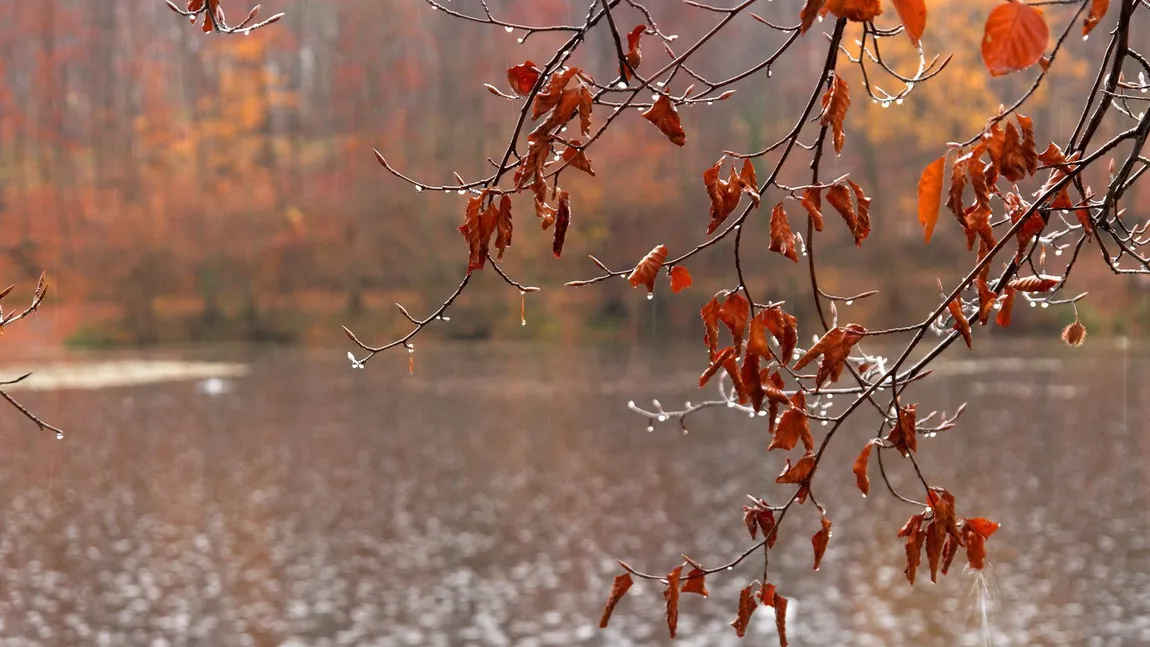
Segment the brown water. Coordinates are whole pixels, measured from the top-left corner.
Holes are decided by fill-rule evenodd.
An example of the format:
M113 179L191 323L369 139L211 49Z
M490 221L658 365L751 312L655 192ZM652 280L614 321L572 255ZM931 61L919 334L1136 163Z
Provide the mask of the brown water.
M21 399L70 432L63 442L37 432L10 411L0 411L0 645L667 645L660 587L637 582L604 632L596 624L620 558L648 571L667 572L683 553L713 565L751 545L740 516L746 492L780 501L786 494L772 483L784 457L767 453L764 421L720 409L698 415L686 436L669 424L652 432L624 404L658 398L669 407L702 395L690 387L700 368L697 349L456 346L429 342L419 349L412 377L404 354L379 358L363 371L352 371L341 352L199 353L199 358L251 364L214 396L190 381L89 390L22 392ZM988 516L1004 524L988 544L991 564L984 579L962 572L909 587L902 574L903 546L894 534L914 509L885 496L880 483L865 501L854 489L850 461L875 428L866 418L837 435L818 494L834 521L834 536L820 572L811 571L810 536L818 527L817 515L806 506L787 519L771 561L772 579L791 600L792 645L982 645L1131 645L1150 644L1150 355L1092 339L1083 353L1054 344L999 346L997 352L1027 360L986 360L960 349L912 394L923 412L973 400L958 429L920 442L921 463L929 479L957 494L960 513ZM772 618L760 610L744 643L731 630L739 589L762 572L758 557L723 577L710 578L711 599L684 597L676 645L774 644ZM912 489L905 465L895 465L896 483Z

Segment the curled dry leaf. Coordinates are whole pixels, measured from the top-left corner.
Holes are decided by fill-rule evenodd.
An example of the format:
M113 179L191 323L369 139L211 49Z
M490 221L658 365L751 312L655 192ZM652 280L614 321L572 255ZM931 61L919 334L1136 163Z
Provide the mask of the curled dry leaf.
M772 605L775 610L775 614L776 626L779 637L780 647L788 647L788 642L786 630L786 612L788 601L784 596L776 592L772 597Z
M799 371L817 357L823 356L816 379L816 387L820 387L829 377L831 382L837 381L843 370L846 360L854 345L866 335L867 330L858 324L850 324L845 327L837 327L829 331L796 362L794 370Z
M864 496L869 495L870 482L868 474L868 467L869 459L873 447L880 442L878 439L873 439L866 444L855 460L853 466L852 470L856 477L857 486Z
M1064 329L1061 334L1061 338L1068 346L1075 347L1081 346L1084 342L1087 335L1087 331L1085 327L1079 320L1075 320Z
M972 348L972 333L970 324L962 311L961 298L957 296L948 303L948 309L955 321L953 329L960 333L968 348Z
M772 440L768 447L768 451L779 449L789 451L795 447L801 439L808 453L813 450L814 445L809 426L809 417L806 412L805 397L802 391L798 391L790 400L792 407L784 412L774 431Z
M927 11L925 0L892 0L895 9L913 45L918 47L926 27Z
M640 66L642 59L642 54L640 46L641 37L647 27L644 25L637 25L632 31L627 34L628 50L625 57L628 65L624 70L625 79L628 80L633 76L633 71L637 71Z
M495 246L498 251L498 259L503 260L506 248L511 246L513 231L512 213L511 212L512 202L509 194L503 194L500 200L498 211L496 240Z
M715 232L738 206L742 194L748 194L755 207L759 205L760 199L754 166L749 159L745 161L741 172L737 172L732 166L728 180L721 180L722 166L725 158L720 158L713 166L704 171L703 178L711 202L710 211L711 220L705 233L709 235Z
M833 141L836 152L841 154L845 141L844 127L843 123L850 104L849 87L845 79L835 73L822 98L822 113L820 117L820 125L832 127Z
M769 250L779 253L797 263L798 257L796 246L796 238L791 229L783 204L779 202L773 209L770 225L770 243Z
M705 598L710 596L705 584L705 572L697 568L693 568L686 577L682 579L682 585L681 592L698 594Z
M820 567L822 559L827 549L831 535L831 529L832 523L825 513L825 511L821 511L821 528L812 538L812 542L814 553L814 564L813 569L817 571Z
M632 575L628 572L615 577L609 598L600 619L600 628L607 628L610 618L618 603L633 583Z
M736 356L736 350L732 347L727 347L718 353L707 368L700 377L699 384L700 388L704 387L709 381L728 360L734 360Z
M856 246L861 246L861 242L869 233L869 212L865 221L861 218L862 207L857 213L851 199L851 188L839 182L833 185L827 190L826 199L839 213L847 224L855 238ZM861 189L858 189L856 195L861 193ZM869 198L866 204L869 208Z
M993 76L1003 76L1029 67L1041 60L1049 40L1049 29L1041 11L1021 2L1005 2L997 6L989 15L985 27L981 48L984 64Z
M510 86L515 93L521 96L528 95L539 79L540 73L535 63L531 59L507 69L507 77Z
M776 522L773 511L762 499L757 499L754 506L743 506L744 514L744 521L753 540L760 529L770 548L773 547L777 538L777 534L772 534Z
M727 293L724 301L718 308L717 314L718 320L725 324L732 336L737 354L741 354L743 347L743 341L750 315L750 305L746 298L736 290Z
M562 158L565 163L594 177L595 173L590 160L586 156L584 151L580 147L582 143L581 140L575 139L565 148L562 154Z
M916 404L911 404L899 409L897 416L897 423L885 440L906 457L912 451L917 451Z
M738 637L743 638L747 629L751 617L758 606L758 604L752 591L752 585L747 585L740 593L737 616L730 624L736 631Z
M939 216L945 167L945 155L926 166L920 178L918 186L918 217L924 231L925 242L929 243Z
M1110 0L1092 0L1091 8L1083 23L1083 36L1089 35L1106 14L1109 8Z
M665 245L658 245L649 252L636 266L628 277L629 282L634 288L643 283L647 286L648 292L653 292L655 281L659 271L667 256L668 251Z
M972 568L981 570L985 565L986 552L985 542L998 528L999 524L982 518L966 519L960 526L959 530L962 538L962 544L966 546L968 563Z
M667 576L668 584L664 592L664 596L666 605L666 618L670 636L672 639L676 635L678 615L678 604L680 595L679 582L683 566L679 565Z
M996 323L1001 327L1008 327L1011 322L1011 318L1012 310L1015 299L1016 289L1008 285L1004 291L1004 297L1002 302L1002 306L996 317Z
M827 0L824 9L841 18L859 22L869 22L882 13L881 0Z
M815 454L808 452L796 463L792 466L789 459L787 459L784 470L776 479L776 483L781 484L800 484L806 481L810 476L815 467Z
M804 192L801 202L805 209L806 208L814 226L815 230L821 232L823 229L823 217L821 211L821 191L817 188L807 188Z
M672 292L677 294L688 288L692 285L692 277L687 267L677 265L670 268L669 272Z
M484 267L489 247L491 237L495 232L499 224L500 212L493 202L487 209L483 209L482 205L487 196L487 191L469 198L467 203L464 224L457 228L469 245L468 273L476 270L480 270Z
M817 18L823 6L825 0L807 0L800 12L800 35L805 34Z
M1016 278L1008 283L1009 287L1019 291L1031 293L1040 293L1050 291L1060 283L1060 278L1058 277L1040 275Z
M677 109L666 94L660 94L658 98L649 109L642 113L642 116L653 124L673 143L679 146L685 146L686 136L681 124Z
M564 191L560 191L558 198L558 207L555 222L555 228L553 243L553 254L557 259L561 256L566 234L570 224L571 216L571 211L568 192Z
M921 527L924 517L923 513L911 516L905 525L898 531L898 537L905 537L907 541L905 546L907 562L904 572L910 584L914 584L917 568L921 559L921 551L924 538Z
M979 306L978 317L980 324L985 325L989 320L990 315L996 302L997 296L995 292L989 288L985 280L981 278L977 278L974 283L978 292L979 302Z

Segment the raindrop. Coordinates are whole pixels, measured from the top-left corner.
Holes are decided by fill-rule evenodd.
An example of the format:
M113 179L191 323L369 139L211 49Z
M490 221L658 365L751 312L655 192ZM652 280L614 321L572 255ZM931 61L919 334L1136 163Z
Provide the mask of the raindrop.
M514 28L510 26L505 26L505 31L508 33L512 33L514 32Z
M896 105L902 105L904 101L904 99L900 97L895 101Z
M1085 35L1083 35L1082 39L1083 41L1087 41L1089 37L1089 35L1087 34Z
M727 404L727 408L734 408L735 404L734 402L730 401L728 401Z
M635 404L633 400L629 400L631 401L628 401L628 408L634 408L635 406Z
M762 410L758 412L759 417L764 417L768 415L768 411L766 410Z
M687 408L691 408L692 406L691 402L690 401L688 401L684 403Z
M1031 308L1033 308L1037 307L1037 303L1032 301L1029 305L1030 305Z
M741 225L735 225L734 229L737 230L739 230L741 227Z
M517 37L517 42L521 44L524 42L524 38L523 37L519 37L518 39Z
M1050 304L1047 302L1043 302L1041 305L1042 308L1048 308Z
M829 400L833 399L834 395L835 394L829 393L827 393L825 397Z
M1061 249L1056 249L1055 252L1055 256L1061 256L1063 252L1063 250Z
M756 417L756 413L752 411L752 412L749 413L749 417L752 419Z
M706 104L708 106L712 106L714 105L714 101L707 101Z
M822 422L821 420L821 426L826 426L828 425L828 421L827 420L823 420Z
M819 15L818 18L818 22L821 23L823 22L824 18L822 15Z
M649 433L654 431L654 426L649 425L647 428L647 432L649 432Z
M881 104L882 108L889 108L889 107L891 103L890 101L883 101Z
M655 84L659 87L663 87L665 86L665 82L661 81L660 81Z
M731 571L733 570L733 566L727 566L726 570Z
M416 185L415 190L418 192L422 192L424 187Z
M408 353L411 354L415 352L415 349L413 345L409 344L408 344L406 348Z
M657 419L658 419L659 422L666 422L668 418L667 417L666 415L659 415Z
M867 498L867 494L863 493L865 494L862 494L862 498Z
M688 433L688 429L687 428L683 428L682 430L682 434L685 435L689 434Z
M57 431L55 436L57 440L61 440L65 437L64 436L63 432Z
M625 81L619 81L616 85L617 90L618 89L625 89L629 86L628 85Z
M647 300L652 300L653 298L653 294L654 293L650 292L646 295Z
M767 74L768 78L771 78L773 76L773 72L769 67L767 70Z
M846 300L845 303L845 305L849 306L853 305L853 300Z
M463 195L467 192L465 190L461 189L457 191L458 196L459 195Z

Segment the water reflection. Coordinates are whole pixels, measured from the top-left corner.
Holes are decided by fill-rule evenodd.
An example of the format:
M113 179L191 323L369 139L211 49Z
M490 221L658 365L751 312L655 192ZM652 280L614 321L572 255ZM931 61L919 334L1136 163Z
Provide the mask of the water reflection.
M192 381L87 391L21 393L25 401L72 432L64 443L36 433L12 415L4 417L0 461L0 578L0 639L11 645L667 645L660 590L638 583L620 605L608 631L595 628L619 556L655 572L672 567L683 553L714 564L749 545L740 509L746 493L782 497L771 485L783 457L766 456L763 423L716 411L701 414L685 437L670 425L651 432L623 408L626 400L696 401L697 349L478 347L427 344L409 376L406 356L378 359L365 371L351 371L339 353L286 353L244 358L251 372L209 395ZM811 572L809 539L819 525L814 510L800 509L776 549L771 577L793 601L790 625L793 645L982 645L982 611L997 645L1150 643L1150 549L1147 544L1150 365L1144 352L1104 350L1100 341L1089 354L1064 352L1046 343L1039 363L954 364L918 387L923 412L977 398L957 430L921 443L923 469L958 495L959 507L1004 522L991 543L990 605L981 605L977 578L961 573L910 588L902 575L903 547L893 534L914 510L879 494L859 499L848 466L875 426L859 421L834 446L820 499L832 513L835 533L821 572ZM739 589L762 571L758 559L709 584L711 599L684 598L677 645L741 645L730 626ZM753 618L747 644L770 644L774 628L768 613ZM902 466L894 466L896 487L914 487Z

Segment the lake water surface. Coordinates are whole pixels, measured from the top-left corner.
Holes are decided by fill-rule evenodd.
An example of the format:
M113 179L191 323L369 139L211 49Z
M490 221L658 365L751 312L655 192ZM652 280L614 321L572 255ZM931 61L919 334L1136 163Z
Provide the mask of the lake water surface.
M596 626L620 558L645 571L666 573L686 554L707 564L721 564L751 545L740 511L748 492L781 503L788 491L772 483L785 457L767 448L765 420L717 409L697 414L684 436L673 421L647 433L647 422L625 408L657 398L669 408L711 396L692 388L705 359L697 348L471 346L427 341L417 352L412 376L404 353L380 357L354 372L340 351L203 351L131 356L136 361L193 359L222 365L219 381L200 370L192 379L96 388L76 381L12 393L69 434L59 442L7 409L0 410L0 645L280 646L393 645L667 645L661 586L638 581L619 606L608 631ZM1093 338L1075 352L1056 343L986 345L976 354L954 346L933 376L910 391L921 413L972 402L956 429L919 442L920 461L928 479L957 495L959 513L993 518L1004 525L988 543L991 565L981 578L957 568L934 585L924 573L913 588L903 578L904 549L895 532L916 509L889 497L874 472L872 496L859 497L850 463L877 426L865 415L836 435L815 491L834 521L834 536L820 572L812 572L810 538L820 524L809 504L788 514L771 560L771 578L791 601L791 645L1146 645L1150 635L1150 354ZM731 630L740 589L763 572L757 556L723 577L709 577L710 598L683 597L676 645L776 645L770 609L758 611L743 642ZM893 482L910 493L915 487L908 465L893 461Z

